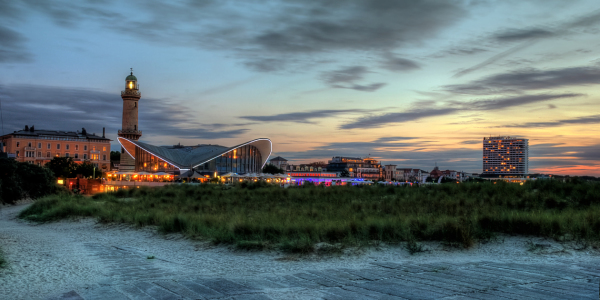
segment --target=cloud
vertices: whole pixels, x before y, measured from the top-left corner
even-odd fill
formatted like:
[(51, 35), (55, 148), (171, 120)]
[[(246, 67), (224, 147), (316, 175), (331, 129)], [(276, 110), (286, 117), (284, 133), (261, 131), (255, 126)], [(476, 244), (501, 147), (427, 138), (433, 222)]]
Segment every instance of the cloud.
[(316, 110), (304, 112), (286, 113), (273, 115), (263, 116), (241, 116), (240, 118), (253, 121), (264, 122), (285, 122), (308, 123), (315, 123), (310, 120), (329, 117), (336, 115), (352, 113), (363, 113), (371, 110), (357, 109), (346, 109), (344, 110)]
[(390, 54), (391, 55), (386, 55), (385, 59), (381, 62), (381, 67), (393, 71), (409, 71), (419, 69), (421, 68), (417, 62), (407, 59), (395, 56)]
[[(90, 132), (100, 133), (105, 126), (108, 137), (115, 140), (117, 130), (121, 129), (122, 107), (122, 101), (118, 93), (110, 93), (93, 90), (27, 85), (0, 85), (0, 94), (4, 116), (4, 124), (8, 132), (21, 129), (25, 125), (34, 125), (39, 129), (62, 130), (73, 131), (84, 127)], [(188, 107), (175, 105), (163, 99), (141, 98), (140, 103), (139, 127), (144, 133), (146, 138), (161, 136), (185, 138), (211, 139), (220, 138), (232, 138), (247, 132), (247, 129), (236, 129), (221, 127), (217, 130), (210, 124), (204, 124), (197, 121), (197, 116)]]
[(590, 66), (588, 67), (572, 67), (568, 68), (544, 70), (534, 69), (523, 69), (511, 72), (503, 73), (490, 76), (464, 84), (447, 85), (443, 88), (449, 92), (457, 94), (475, 94), (482, 95), (512, 92), (521, 92), (527, 90), (553, 89), (570, 86), (582, 86), (596, 84), (600, 82), (600, 66)]
[(482, 144), (482, 140), (468, 140), (460, 142), (461, 144), (465, 144), (469, 145), (474, 144)]
[(394, 137), (383, 137), (379, 138), (373, 142), (376, 142), (385, 143), (390, 142), (396, 142), (402, 140), (409, 140), (418, 139), (415, 137), (409, 137), (401, 136), (398, 136)]
[(426, 118), (453, 114), (458, 112), (473, 111), (499, 110), (517, 106), (557, 99), (568, 98), (583, 96), (583, 94), (578, 94), (569, 93), (565, 94), (551, 94), (525, 95), (487, 100), (479, 100), (464, 102), (454, 101), (448, 102), (448, 107), (441, 108), (437, 107), (410, 110), (403, 112), (386, 113), (386, 114), (362, 117), (355, 121), (341, 125), (339, 129), (377, 128), (389, 124), (393, 124), (411, 122)]
[(274, 12), (278, 17), (287, 20), (286, 24), (266, 29), (254, 38), (255, 42), (266, 50), (277, 52), (295, 53), (300, 52), (327, 52), (333, 50), (355, 50), (390, 49), (409, 44), (415, 43), (434, 36), (446, 26), (454, 23), (467, 13), (465, 8), (453, 3), (445, 1), (398, 1), (394, 0), (362, 1), (353, 0), (344, 2), (334, 1), (309, 2), (303, 1), (289, 1)]
[(384, 83), (362, 84), (355, 83), (358, 81), (362, 81), (366, 74), (370, 72), (366, 67), (362, 66), (352, 66), (337, 70), (325, 72), (323, 72), (321, 76), (324, 82), (326, 82), (330, 86), (335, 88), (355, 89), (353, 90), (372, 92), (386, 85)]
[(600, 10), (596, 10), (590, 14), (579, 16), (570, 20), (557, 25), (553, 27), (545, 27), (515, 28), (507, 28), (489, 35), (480, 43), (486, 43), (497, 44), (496, 47), (518, 42), (519, 44), (497, 54), (476, 65), (457, 72), (453, 77), (460, 77), (485, 67), (535, 44), (539, 41), (545, 39), (557, 38), (567, 36), (571, 36), (580, 32), (581, 30), (596, 33), (590, 30), (592, 26), (594, 26), (600, 23)]
[(499, 126), (495, 126), (492, 128), (506, 128), (504, 127), (513, 128), (540, 128), (561, 126), (568, 125), (594, 124), (600, 124), (600, 115), (593, 115), (589, 116), (581, 117), (570, 119), (566, 119), (554, 121), (540, 122), (529, 122), (517, 124)]
[(26, 38), (21, 34), (16, 31), (4, 26), (0, 26), (0, 63), (28, 62), (32, 61), (32, 54), (26, 50), (25, 45)]
[(284, 69), (287, 61), (282, 59), (270, 58), (259, 58), (254, 60), (250, 60), (243, 63), (246, 67), (254, 71), (261, 72), (272, 72), (279, 71)]
[(432, 109), (420, 109), (403, 112), (390, 113), (374, 116), (368, 116), (360, 118), (356, 121), (345, 124), (339, 127), (342, 129), (356, 129), (363, 128), (361, 129), (380, 127), (387, 124), (394, 123), (401, 123), (420, 120), (419, 119), (436, 116), (441, 116), (451, 114), (457, 112), (458, 108), (434, 108)]
[(271, 72), (285, 69), (291, 70), (324, 57), (335, 57), (340, 53), (370, 52), (379, 57), (383, 51), (395, 50), (417, 45), (435, 37), (450, 26), (459, 22), (469, 13), (466, 3), (437, 0), (381, 0), (315, 1), (293, 0), (255, 1), (176, 1), (134, 0), (122, 3), (117, 1), (89, 1), (85, 2), (57, 1), (50, 3), (28, 0), (23, 11), (34, 11), (43, 13), (59, 26), (75, 29), (83, 23), (92, 23), (102, 28), (135, 38), (163, 45), (225, 51), (240, 59), (243, 65), (256, 72)]
[(460, 47), (454, 47), (440, 52), (436, 54), (431, 55), (432, 57), (437, 58), (441, 58), (449, 56), (458, 55), (458, 56), (478, 54), (481, 53), (490, 51), (481, 47), (472, 47), (468, 46), (464, 47), (462, 46), (458, 46)]
[(463, 103), (464, 109), (483, 110), (497, 110), (517, 106), (546, 101), (557, 99), (569, 98), (585, 96), (584, 94), (567, 93), (565, 94), (547, 94), (529, 95), (525, 95), (488, 100), (480, 100)]
[[(585, 96), (581, 94), (567, 93), (565, 94), (551, 94), (523, 95), (493, 99), (478, 100), (463, 102), (455, 101), (449, 102), (447, 107), (435, 107), (430, 108), (409, 110), (402, 112), (395, 112), (376, 115), (367, 115), (349, 123), (343, 124), (338, 128), (343, 129), (364, 129), (381, 127), (390, 124), (394, 124), (419, 121), (420, 119), (439, 116), (443, 116), (466, 111), (476, 111), (499, 110), (517, 106), (559, 99)], [(240, 118), (252, 121), (263, 122), (280, 122), (315, 123), (314, 119), (326, 118), (341, 114), (356, 113), (366, 113), (371, 114), (379, 110), (349, 109), (345, 110), (316, 110), (305, 112), (297, 112), (272, 115), (258, 116), (241, 116)], [(351, 74), (337, 74), (335, 80), (356, 80)], [(483, 119), (475, 119), (478, 121)]]
[[(547, 159), (564, 158), (559, 160), (555, 160), (553, 164), (558, 166), (558, 163), (567, 164), (586, 164), (590, 161), (596, 161), (600, 160), (600, 144), (595, 144), (584, 146), (580, 146), (549, 144), (535, 144), (530, 146), (529, 156), (540, 159)], [(564, 159), (569, 158), (571, 159)]]
[(548, 30), (539, 28), (531, 28), (529, 29), (510, 29), (504, 30), (493, 35), (492, 38), (498, 41), (503, 42), (511, 42), (515, 41), (528, 40), (540, 38), (544, 38), (553, 37), (558, 34), (552, 30)]
[(483, 68), (489, 65), (494, 63), (499, 60), (509, 56), (523, 49), (533, 45), (533, 42), (525, 42), (495, 55), (488, 59), (472, 67), (467, 68), (459, 71), (455, 73), (453, 77), (457, 78), (475, 71)]

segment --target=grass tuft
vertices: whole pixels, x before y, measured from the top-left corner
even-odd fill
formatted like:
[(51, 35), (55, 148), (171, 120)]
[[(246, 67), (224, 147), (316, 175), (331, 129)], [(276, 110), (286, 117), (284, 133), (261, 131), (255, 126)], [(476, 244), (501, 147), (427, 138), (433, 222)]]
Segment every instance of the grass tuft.
[(532, 181), (522, 186), (500, 182), (496, 184), (484, 183), (445, 184), (420, 187), (342, 186), (324, 188), (320, 186), (304, 186), (284, 189), (259, 183), (245, 183), (226, 189), (218, 185), (175, 185), (158, 188), (145, 188), (125, 190), (88, 197), (69, 195), (54, 195), (40, 199), (21, 213), (21, 218), (39, 222), (47, 222), (73, 217), (95, 217), (103, 223), (127, 223), (137, 226), (156, 226), (162, 233), (180, 233), (190, 237), (207, 239), (216, 244), (228, 244), (244, 250), (278, 249), (287, 253), (338, 252), (345, 247), (407, 242), (407, 250), (413, 254), (423, 250), (418, 241), (440, 241), (449, 246), (468, 248), (479, 242), (494, 241), (499, 233), (556, 238), (571, 236), (593, 247), (600, 242), (600, 184), (589, 182), (564, 183), (555, 181)]

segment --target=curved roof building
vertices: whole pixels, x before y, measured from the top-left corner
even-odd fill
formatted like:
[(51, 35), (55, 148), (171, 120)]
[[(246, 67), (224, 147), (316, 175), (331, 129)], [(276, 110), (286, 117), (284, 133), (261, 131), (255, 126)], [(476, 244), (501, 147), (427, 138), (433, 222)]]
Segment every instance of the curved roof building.
[(270, 156), (272, 149), (272, 142), (267, 138), (260, 138), (232, 147), (228, 147), (217, 145), (208, 145), (186, 146), (176, 145), (167, 147), (163, 146), (156, 146), (123, 137), (118, 137), (118, 141), (126, 152), (135, 159), (135, 172), (164, 172), (177, 175), (190, 170), (195, 170), (199, 172), (213, 172), (224, 173), (228, 172), (241, 173), (256, 173), (261, 171)]

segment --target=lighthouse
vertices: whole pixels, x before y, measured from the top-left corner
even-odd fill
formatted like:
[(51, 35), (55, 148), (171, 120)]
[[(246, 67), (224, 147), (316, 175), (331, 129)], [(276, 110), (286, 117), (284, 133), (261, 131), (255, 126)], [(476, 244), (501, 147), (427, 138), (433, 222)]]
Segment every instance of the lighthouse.
[[(138, 105), (141, 95), (137, 81), (137, 79), (133, 74), (132, 69), (131, 72), (125, 79), (125, 90), (121, 91), (121, 95), (123, 102), (122, 129), (118, 131), (118, 136), (137, 141), (142, 135), (142, 131), (139, 130), (138, 123)], [(135, 171), (135, 160), (121, 147), (120, 165), (119, 170), (122, 171)]]

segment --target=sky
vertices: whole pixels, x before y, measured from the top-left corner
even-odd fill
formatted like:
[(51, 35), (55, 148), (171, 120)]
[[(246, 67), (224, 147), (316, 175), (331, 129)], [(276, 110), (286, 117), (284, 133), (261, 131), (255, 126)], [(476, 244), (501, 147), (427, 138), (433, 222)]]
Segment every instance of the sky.
[(409, 0), (280, 0), (114, 1), (108, 0), (66, 1), (0, 0), (0, 95), (4, 134), (33, 125), (38, 129), (75, 131), (84, 128), (99, 135), (105, 126), (114, 151), (119, 149), (116, 132), (121, 127), (122, 103), (120, 96), (131, 67), (140, 84), (139, 127), (143, 134), (141, 141), (157, 145), (212, 143), (231, 146), (264, 136), (273, 140), (273, 156), (282, 156), (294, 164), (331, 160), (331, 156), (370, 157), (405, 168), (420, 168), (429, 171), (435, 167), (478, 173), (482, 171), (482, 137), (509, 136), (529, 139), (530, 173), (600, 176), (600, 3), (596, 0), (413, 1)]

